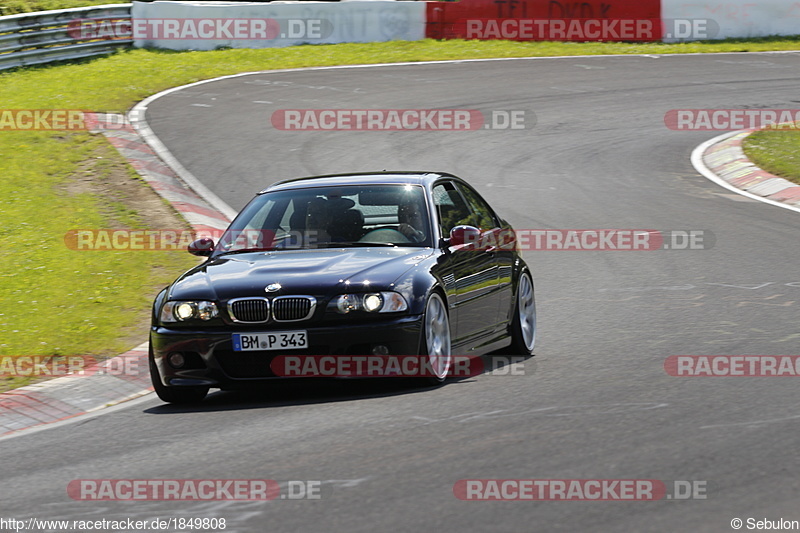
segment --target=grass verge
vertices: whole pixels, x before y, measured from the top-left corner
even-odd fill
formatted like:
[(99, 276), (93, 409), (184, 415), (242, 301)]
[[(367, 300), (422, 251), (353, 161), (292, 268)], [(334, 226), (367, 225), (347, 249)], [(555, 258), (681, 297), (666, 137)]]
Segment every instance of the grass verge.
[(743, 144), (744, 152), (756, 165), (770, 173), (783, 177), (800, 185), (800, 129), (778, 129), (776, 130), (762, 130), (747, 137)]
[(74, 108), (101, 111), (121, 112), (145, 97), (166, 88), (224, 75), (258, 70), (356, 64), (512, 57), (626, 54), (664, 54), (800, 50), (800, 37), (774, 38), (673, 44), (653, 43), (576, 43), (450, 40), (399, 41), (384, 43), (355, 43), (332, 45), (310, 45), (282, 48), (177, 52), (138, 49), (122, 51), (108, 57), (56, 66), (23, 68), (0, 74), (0, 95), (4, 108)]
[(12, 15), (16, 14), (52, 10), (94, 6), (110, 4), (129, 3), (123, 0), (4, 0), (0, 6), (0, 16)]
[[(63, 237), (69, 229), (186, 227), (185, 223), (137, 176), (122, 157), (101, 135), (80, 134), (1, 132), (0, 137), (0, 237), (4, 245), (0, 249), (0, 302), (0, 356), (43, 355), (90, 356), (99, 359), (118, 354), (144, 341), (147, 335), (150, 302), (157, 289), (165, 285), (181, 271), (195, 263), (188, 254), (175, 252), (97, 251), (75, 251), (67, 248)], [(0, 371), (0, 391), (30, 383), (36, 376), (25, 375), (32, 367), (16, 364), (4, 357)]]
[[(0, 137), (0, 233), (5, 244), (0, 250), (0, 355), (113, 355), (146, 339), (150, 300), (157, 289), (195, 262), (188, 254), (165, 252), (75, 252), (64, 246), (63, 237), (69, 229), (181, 227), (177, 221), (153, 217), (153, 202), (143, 202), (144, 193), (153, 194), (102, 137), (81, 133), (2, 131)], [(800, 49), (800, 38), (770, 38), (683, 44), (571, 43), (487, 41), (432, 41), (304, 46), (276, 49), (185, 52), (126, 50), (107, 57), (51, 66), (23, 68), (0, 73), (0, 100), (4, 109), (80, 109), (120, 113), (147, 96), (167, 88), (217, 76), (250, 71), (314, 66), (479, 58), (617, 54), (660, 54), (786, 50)], [(0, 380), (0, 390), (29, 382), (28, 377)]]

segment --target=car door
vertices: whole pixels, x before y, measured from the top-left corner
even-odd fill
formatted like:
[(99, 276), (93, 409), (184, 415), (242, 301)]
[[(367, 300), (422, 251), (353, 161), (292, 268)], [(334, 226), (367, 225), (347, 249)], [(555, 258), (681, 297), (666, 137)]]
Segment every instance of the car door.
[[(498, 268), (495, 254), (480, 249), (480, 243), (476, 242), (459, 246), (450, 247), (447, 257), (447, 267), (448, 273), (445, 283), (451, 307), (456, 312), (450, 314), (457, 317), (454, 344), (459, 344), (467, 348), (476, 344), (481, 337), (491, 334), (496, 329), (497, 317), (499, 305), (497, 300)], [(453, 227), (460, 225), (474, 225), (479, 219), (477, 213), (473, 212), (453, 181), (438, 181), (433, 188), (433, 195), (440, 231), (442, 238), (448, 238)]]
[(484, 253), (492, 255), (494, 263), (497, 268), (496, 300), (498, 305), (497, 309), (496, 328), (498, 330), (506, 327), (506, 322), (510, 319), (509, 312), (513, 295), (512, 278), (513, 267), (515, 259), (514, 247), (508, 245), (509, 235), (502, 222), (485, 200), (469, 185), (459, 182), (457, 186), (462, 194), (474, 215), (474, 226), (479, 228), (482, 233), (481, 249)]

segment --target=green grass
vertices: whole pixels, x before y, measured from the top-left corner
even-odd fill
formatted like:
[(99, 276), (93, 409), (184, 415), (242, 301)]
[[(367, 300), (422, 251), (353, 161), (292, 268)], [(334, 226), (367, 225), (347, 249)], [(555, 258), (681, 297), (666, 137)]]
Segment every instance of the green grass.
[[(67, 249), (62, 238), (69, 229), (120, 227), (147, 228), (147, 213), (136, 215), (125, 198), (88, 192), (68, 192), (78, 176), (90, 175), (96, 187), (122, 167), (130, 180), (138, 179), (102, 137), (82, 133), (14, 132), (0, 131), (0, 265), (0, 355), (113, 355), (145, 340), (150, 301), (156, 290), (195, 262), (189, 254), (161, 252), (78, 252)], [(612, 54), (665, 54), (699, 52), (726, 52), (800, 49), (799, 38), (766, 39), (666, 45), (661, 44), (435, 41), (326, 45), (254, 50), (235, 49), (206, 52), (177, 52), (129, 49), (107, 57), (51, 66), (23, 68), (0, 73), (0, 101), (4, 109), (79, 109), (122, 113), (139, 100), (166, 88), (223, 75), (251, 71), (315, 66), (475, 58)], [(0, 384), (0, 388), (27, 382), (19, 379)]]
[(712, 52), (733, 52), (800, 49), (800, 37), (791, 37), (678, 44), (582, 43), (434, 40), (355, 44), (315, 45), (265, 49), (235, 49), (200, 52), (157, 51), (140, 49), (123, 51), (105, 58), (53, 67), (29, 67), (0, 75), (0, 98), (5, 108), (32, 106), (55, 108), (76, 108), (109, 111), (121, 111), (154, 92), (178, 85), (228, 74), (258, 70), (336, 65), (477, 58), (578, 55), (629, 54), (666, 54)]
[(84, 7), (109, 4), (130, 3), (120, 0), (0, 0), (0, 15), (4, 16), (9, 15), (39, 11)]
[[(166, 284), (180, 272), (196, 262), (188, 254), (172, 252), (77, 251), (66, 248), (63, 235), (70, 229), (109, 228), (147, 228), (146, 213), (139, 214), (131, 211), (128, 198), (116, 191), (98, 195), (92, 189), (102, 189), (112, 173), (129, 182), (128, 187), (145, 189), (147, 185), (133, 172), (124, 160), (102, 137), (85, 134), (1, 132), (0, 137), (0, 239), (4, 246), (0, 247), (0, 355), (91, 355), (101, 358), (125, 351), (146, 339), (148, 308), (157, 288)], [(30, 378), (0, 380), (0, 390), (28, 383)], [(86, 173), (91, 174), (92, 186), (86, 190)], [(143, 189), (142, 194), (153, 194)]]
[(796, 183), (800, 184), (800, 129), (784, 129), (780, 130), (763, 130), (755, 133), (746, 139), (743, 146), (745, 153), (756, 165), (770, 173), (783, 177)]

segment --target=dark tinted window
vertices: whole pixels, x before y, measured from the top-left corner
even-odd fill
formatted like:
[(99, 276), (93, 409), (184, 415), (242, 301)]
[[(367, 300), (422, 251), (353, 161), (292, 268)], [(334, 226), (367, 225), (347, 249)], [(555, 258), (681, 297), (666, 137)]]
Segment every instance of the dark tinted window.
[(433, 195), (440, 227), (441, 237), (448, 238), (450, 234), (450, 230), (457, 225), (469, 224), (472, 218), (471, 213), (465, 201), (452, 182), (440, 182), (433, 187)]
[(474, 226), (484, 231), (490, 230), (494, 228), (499, 227), (499, 223), (494, 215), (492, 210), (479, 194), (470, 187), (463, 184), (457, 184), (467, 202), (472, 212), (472, 216), (470, 225)]
[(358, 245), (431, 246), (430, 225), (423, 187), (408, 185), (365, 185), (358, 186), (324, 187), (269, 192), (255, 198), (241, 213), (222, 237), (215, 249), (215, 254), (249, 250), (298, 249)]

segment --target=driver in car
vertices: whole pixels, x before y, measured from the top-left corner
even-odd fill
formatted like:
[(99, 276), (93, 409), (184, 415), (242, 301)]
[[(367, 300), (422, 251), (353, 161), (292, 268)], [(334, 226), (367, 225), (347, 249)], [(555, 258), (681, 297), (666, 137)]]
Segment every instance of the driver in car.
[(404, 204), (398, 207), (398, 217), (399, 223), (398, 230), (412, 242), (420, 242), (425, 240), (424, 225), (423, 218), (419, 206), (415, 203)]

